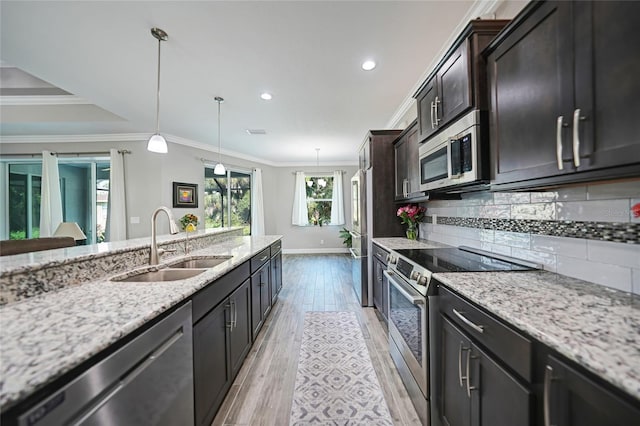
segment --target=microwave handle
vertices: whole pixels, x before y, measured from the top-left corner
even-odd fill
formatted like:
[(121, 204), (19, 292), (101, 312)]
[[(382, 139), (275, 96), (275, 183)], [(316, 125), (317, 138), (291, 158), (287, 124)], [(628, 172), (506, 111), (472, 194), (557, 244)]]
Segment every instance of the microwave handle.
[(452, 167), (452, 143), (457, 140), (457, 137), (452, 137), (447, 140), (447, 173), (448, 179), (452, 180), (453, 179), (457, 179), (461, 177), (461, 173), (453, 174)]

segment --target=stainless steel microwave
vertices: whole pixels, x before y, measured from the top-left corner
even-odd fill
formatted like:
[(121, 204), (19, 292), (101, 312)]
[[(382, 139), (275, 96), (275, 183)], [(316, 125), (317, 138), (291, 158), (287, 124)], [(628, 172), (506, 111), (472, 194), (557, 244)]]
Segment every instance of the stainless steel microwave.
[(419, 147), (420, 181), (420, 191), (429, 191), (474, 183), (480, 179), (480, 168), (478, 152), (478, 147), (480, 135), (480, 113), (477, 109), (465, 115), (451, 125), (429, 139)]

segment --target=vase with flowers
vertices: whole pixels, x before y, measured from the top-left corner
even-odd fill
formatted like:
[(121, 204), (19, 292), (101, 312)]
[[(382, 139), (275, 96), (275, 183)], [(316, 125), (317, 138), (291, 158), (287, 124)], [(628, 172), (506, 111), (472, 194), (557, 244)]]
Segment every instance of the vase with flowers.
[(406, 235), (408, 239), (413, 240), (417, 240), (418, 236), (418, 224), (424, 216), (426, 209), (422, 207), (413, 205), (407, 205), (398, 209), (397, 216), (401, 218), (403, 224), (407, 225)]
[(179, 221), (183, 230), (184, 230), (186, 234), (184, 254), (188, 254), (190, 249), (189, 244), (189, 233), (197, 231), (197, 227), (199, 220), (197, 216), (193, 214), (188, 213), (181, 217)]

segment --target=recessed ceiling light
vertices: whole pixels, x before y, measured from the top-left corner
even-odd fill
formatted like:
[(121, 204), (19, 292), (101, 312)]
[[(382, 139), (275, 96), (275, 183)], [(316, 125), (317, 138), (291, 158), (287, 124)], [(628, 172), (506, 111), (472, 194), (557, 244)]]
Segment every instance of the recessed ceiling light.
[(373, 70), (376, 66), (376, 65), (375, 61), (371, 60), (366, 60), (368, 61), (363, 62), (362, 67), (363, 70), (368, 71)]
[(272, 95), (270, 93), (266, 92), (265, 92), (260, 95), (261, 99), (266, 100), (270, 100), (272, 99)]

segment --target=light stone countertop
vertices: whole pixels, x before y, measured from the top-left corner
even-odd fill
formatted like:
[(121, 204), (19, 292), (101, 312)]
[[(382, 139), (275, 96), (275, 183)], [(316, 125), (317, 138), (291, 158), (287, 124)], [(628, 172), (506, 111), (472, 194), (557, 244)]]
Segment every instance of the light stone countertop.
[(442, 243), (425, 240), (412, 240), (402, 237), (387, 237), (385, 238), (373, 238), (372, 242), (387, 250), (414, 249), (448, 248), (453, 247)]
[(606, 287), (546, 271), (528, 271), (522, 272), (438, 273), (432, 276), (446, 286), (510, 324), (589, 370), (610, 383), (640, 400), (640, 301), (637, 296)]
[[(114, 282), (107, 278), (34, 297), (0, 307), (0, 409), (4, 411), (14, 404), (91, 357), (173, 306), (183, 301), (212, 281), (249, 259), (254, 255), (282, 237), (280, 236), (246, 237), (237, 236), (224, 240), (204, 249), (195, 251), (190, 255), (232, 255), (231, 259), (194, 277), (180, 281), (148, 283), (140, 282)], [(175, 262), (177, 258), (172, 258), (169, 262)]]
[[(640, 297), (596, 284), (546, 271), (521, 271), (517, 272), (497, 272), (435, 273), (433, 278), (520, 330), (575, 362), (634, 397), (640, 400)], [(411, 241), (404, 238), (376, 238), (372, 240), (388, 250), (412, 248), (433, 248), (447, 246), (423, 240)]]

